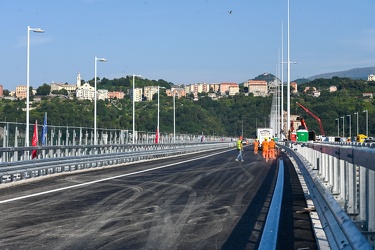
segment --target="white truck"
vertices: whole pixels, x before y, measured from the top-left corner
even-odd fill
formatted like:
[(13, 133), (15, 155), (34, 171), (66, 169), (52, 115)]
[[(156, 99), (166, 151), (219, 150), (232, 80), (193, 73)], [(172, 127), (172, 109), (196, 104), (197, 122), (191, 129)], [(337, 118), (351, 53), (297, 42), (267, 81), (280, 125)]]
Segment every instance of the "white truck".
[(257, 131), (257, 138), (259, 142), (259, 148), (261, 151), (261, 146), (263, 141), (266, 137), (269, 142), (273, 136), (273, 129), (271, 128), (258, 128)]

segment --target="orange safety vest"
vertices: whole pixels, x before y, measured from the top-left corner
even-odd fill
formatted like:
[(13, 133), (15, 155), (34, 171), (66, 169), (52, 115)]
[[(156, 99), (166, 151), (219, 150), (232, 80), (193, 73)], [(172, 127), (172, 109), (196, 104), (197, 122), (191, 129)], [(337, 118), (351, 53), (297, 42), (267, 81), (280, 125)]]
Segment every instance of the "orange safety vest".
[(262, 144), (262, 149), (265, 150), (269, 150), (269, 142), (267, 141), (263, 141)]

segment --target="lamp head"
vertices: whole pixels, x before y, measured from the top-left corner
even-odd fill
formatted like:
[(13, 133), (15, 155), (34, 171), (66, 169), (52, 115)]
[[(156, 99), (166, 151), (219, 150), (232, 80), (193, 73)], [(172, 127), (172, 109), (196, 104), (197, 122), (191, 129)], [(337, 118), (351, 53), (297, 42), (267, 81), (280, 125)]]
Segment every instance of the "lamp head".
[(103, 62), (107, 62), (108, 60), (105, 58), (96, 58), (97, 61)]
[(32, 31), (38, 33), (44, 33), (44, 30), (40, 28), (29, 28), (29, 31)]

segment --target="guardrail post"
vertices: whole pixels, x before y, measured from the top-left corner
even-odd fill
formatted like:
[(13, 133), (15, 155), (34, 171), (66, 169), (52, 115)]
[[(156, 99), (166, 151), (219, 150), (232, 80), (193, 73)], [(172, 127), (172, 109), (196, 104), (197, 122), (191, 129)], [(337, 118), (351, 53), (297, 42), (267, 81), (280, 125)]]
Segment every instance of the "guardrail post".
[(368, 170), (366, 168), (360, 167), (359, 174), (359, 206), (360, 214), (359, 216), (360, 220), (366, 221), (367, 219), (367, 205), (366, 198), (367, 200), (366, 194), (367, 190), (366, 192), (368, 186), (367, 175)]
[(371, 170), (369, 170), (368, 175), (368, 209), (367, 207), (368, 213), (368, 231), (373, 233), (371, 234), (369, 238), (370, 242), (372, 242), (374, 247), (375, 235), (375, 171)]
[(353, 165), (355, 164), (349, 163), (347, 163), (348, 167), (348, 172), (347, 170), (348, 175), (347, 190), (348, 194), (347, 205), (347, 212), (350, 214), (358, 214), (358, 194), (359, 190), (357, 184), (357, 167)]
[[(339, 161), (339, 175), (340, 177), (338, 181), (339, 183), (339, 194), (340, 200), (342, 204), (346, 205), (347, 191), (346, 187), (348, 186), (346, 185), (348, 176), (347, 171), (346, 161), (345, 161), (341, 159)], [(344, 207), (343, 205), (342, 207)]]

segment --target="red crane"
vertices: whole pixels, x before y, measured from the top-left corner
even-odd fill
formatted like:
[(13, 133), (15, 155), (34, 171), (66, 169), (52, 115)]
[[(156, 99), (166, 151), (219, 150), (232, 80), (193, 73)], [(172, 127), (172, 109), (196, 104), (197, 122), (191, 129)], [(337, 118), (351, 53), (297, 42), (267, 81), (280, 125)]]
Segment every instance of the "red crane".
[(322, 135), (325, 136), (325, 134), (322, 123), (320, 118), (313, 113), (308, 109), (301, 104), (297, 102), (295, 103), (298, 105), (305, 111), (309, 114), (316, 120), (317, 120), (320, 130)]

